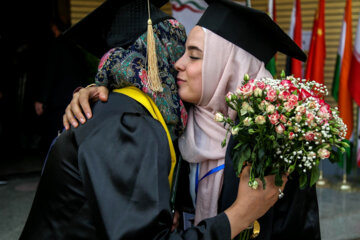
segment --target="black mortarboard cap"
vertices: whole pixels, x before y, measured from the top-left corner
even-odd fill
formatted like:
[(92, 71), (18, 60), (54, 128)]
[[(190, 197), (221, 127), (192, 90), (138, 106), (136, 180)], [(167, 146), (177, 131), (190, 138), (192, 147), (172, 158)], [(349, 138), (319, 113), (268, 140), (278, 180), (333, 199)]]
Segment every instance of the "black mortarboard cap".
[(260, 60), (266, 63), (272, 58), (277, 51), (281, 52), (289, 56), (293, 57), (302, 61), (306, 61), (306, 55), (290, 37), (264, 12), (244, 6), (230, 0), (208, 0), (206, 1), (209, 5), (197, 24), (198, 25), (208, 29), (245, 50)]
[[(64, 37), (74, 42), (92, 54), (99, 58), (110, 49), (116, 47), (126, 47), (135, 41), (140, 36), (147, 31), (148, 9), (147, 0), (106, 0), (105, 2), (76, 24), (63, 33)], [(171, 17), (160, 10), (159, 8), (165, 4), (168, 0), (150, 0), (150, 8), (151, 18), (154, 25), (162, 21)]]

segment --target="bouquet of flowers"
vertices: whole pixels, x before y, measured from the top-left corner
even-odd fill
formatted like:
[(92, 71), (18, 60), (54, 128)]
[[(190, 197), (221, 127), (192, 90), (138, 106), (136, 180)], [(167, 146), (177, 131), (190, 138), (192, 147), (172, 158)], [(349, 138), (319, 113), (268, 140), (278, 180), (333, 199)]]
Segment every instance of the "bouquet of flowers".
[[(259, 186), (255, 179), (260, 178), (265, 186), (264, 175), (276, 174), (276, 186), (282, 186), (281, 176), (286, 173), (298, 172), (300, 181), (300, 188), (304, 188), (308, 184), (313, 185), (319, 179), (319, 164), (321, 160), (328, 158), (333, 162), (337, 161), (335, 152), (340, 151), (344, 152), (348, 144), (342, 141), (345, 137), (347, 128), (338, 114), (337, 108), (332, 108), (324, 101), (324, 97), (328, 92), (325, 86), (314, 81), (309, 81), (290, 76), (286, 77), (283, 72), (280, 79), (263, 78), (250, 80), (247, 74), (244, 78), (244, 84), (233, 93), (229, 92), (226, 97), (226, 101), (229, 107), (237, 112), (238, 117), (236, 122), (220, 113), (216, 113), (215, 120), (219, 122), (223, 122), (227, 129), (232, 135), (236, 143), (232, 153), (235, 170), (239, 175), (245, 163), (251, 163), (249, 186), (255, 189)], [(221, 144), (225, 146), (227, 137)]]

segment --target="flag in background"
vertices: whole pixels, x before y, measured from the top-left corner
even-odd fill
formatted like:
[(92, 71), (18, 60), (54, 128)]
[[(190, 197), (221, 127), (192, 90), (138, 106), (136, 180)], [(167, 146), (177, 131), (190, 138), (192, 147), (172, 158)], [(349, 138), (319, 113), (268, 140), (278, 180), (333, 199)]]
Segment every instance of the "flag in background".
[[(347, 131), (346, 140), (350, 146), (352, 145), (350, 141), (353, 131), (353, 105), (349, 89), (349, 78), (351, 62), (352, 50), (352, 14), (351, 10), (352, 0), (347, 0), (346, 3), (343, 22), (342, 25), (342, 29), (338, 51), (336, 61), (334, 77), (332, 90), (332, 94), (335, 99), (338, 103), (339, 115), (347, 126)], [(351, 147), (346, 149), (345, 157), (346, 159), (346, 172), (350, 172), (351, 168), (351, 159), (352, 161), (351, 152)], [(340, 160), (339, 164), (342, 168), (344, 164), (344, 154), (340, 154)]]
[(356, 135), (355, 133), (354, 144), (358, 143), (357, 144), (357, 147), (355, 151), (356, 161), (359, 168), (360, 166), (360, 140), (358, 134), (359, 136), (360, 128), (360, 95), (360, 18), (359, 16), (356, 35), (354, 47), (352, 55), (350, 71), (349, 78), (349, 89), (352, 97), (358, 106), (357, 127), (358, 125), (357, 131), (355, 131)]
[(190, 30), (193, 28), (200, 18), (207, 7), (208, 6), (204, 0), (171, 0), (170, 2), (172, 6), (172, 16), (184, 25), (187, 34), (189, 34)]
[(351, 61), (352, 51), (352, 27), (351, 0), (347, 0), (346, 3), (343, 23), (342, 26), (342, 31), (340, 40), (340, 44), (338, 50), (333, 83), (332, 94), (336, 101), (338, 102), (339, 114), (342, 119), (347, 126), (348, 131), (346, 137), (349, 141), (352, 134), (353, 128), (353, 106), (351, 97), (349, 89), (349, 77)]
[[(301, 9), (301, 5), (300, 0), (294, 0), (294, 4), (291, 17), (290, 31), (289, 35), (300, 48), (302, 48), (302, 30)], [(289, 75), (294, 75), (294, 77), (298, 78), (302, 78), (303, 74), (302, 73), (302, 63), (301, 61), (294, 58), (287, 57), (286, 70), (286, 74)]]
[(352, 55), (350, 72), (349, 81), (349, 89), (352, 97), (360, 108), (360, 18), (359, 16), (357, 30), (354, 47)]
[(358, 111), (358, 117), (357, 115), (358, 123), (357, 139), (357, 143), (356, 158), (357, 166), (360, 167), (360, 139), (359, 135), (360, 131), (360, 108)]
[(312, 36), (310, 45), (310, 49), (308, 54), (307, 65), (305, 74), (305, 78), (310, 80), (314, 80), (319, 83), (324, 84), (324, 68), (326, 52), (325, 41), (325, 0), (319, 0), (318, 8), (316, 12), (313, 25)]
[[(275, 23), (276, 21), (276, 4), (275, 0), (269, 0), (268, 3), (268, 13), (271, 18)], [(271, 73), (271, 75), (275, 77), (276, 75), (276, 55), (274, 55), (266, 65), (266, 69)]]
[(251, 0), (246, 0), (246, 6), (251, 8)]

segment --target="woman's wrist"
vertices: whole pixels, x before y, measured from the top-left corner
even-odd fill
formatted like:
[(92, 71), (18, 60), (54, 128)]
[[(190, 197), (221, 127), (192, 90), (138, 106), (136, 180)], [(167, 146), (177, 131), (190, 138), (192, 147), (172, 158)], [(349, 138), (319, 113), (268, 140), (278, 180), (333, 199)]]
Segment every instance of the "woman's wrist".
[(235, 237), (242, 231), (249, 227), (253, 222), (249, 217), (247, 212), (246, 214), (246, 208), (236, 201), (234, 204), (224, 211), (224, 212), (227, 216), (230, 223), (231, 231), (231, 240)]

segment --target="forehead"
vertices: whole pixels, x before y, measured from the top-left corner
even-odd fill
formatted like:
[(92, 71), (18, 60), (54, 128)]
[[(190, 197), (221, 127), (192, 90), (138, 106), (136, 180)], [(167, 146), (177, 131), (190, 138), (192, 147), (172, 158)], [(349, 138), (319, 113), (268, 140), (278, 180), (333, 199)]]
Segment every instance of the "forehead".
[(196, 46), (200, 48), (201, 49), (203, 49), (204, 43), (204, 39), (205, 35), (204, 31), (201, 27), (197, 26), (195, 26), (190, 32), (188, 37), (187, 40), (186, 45), (189, 46)]

